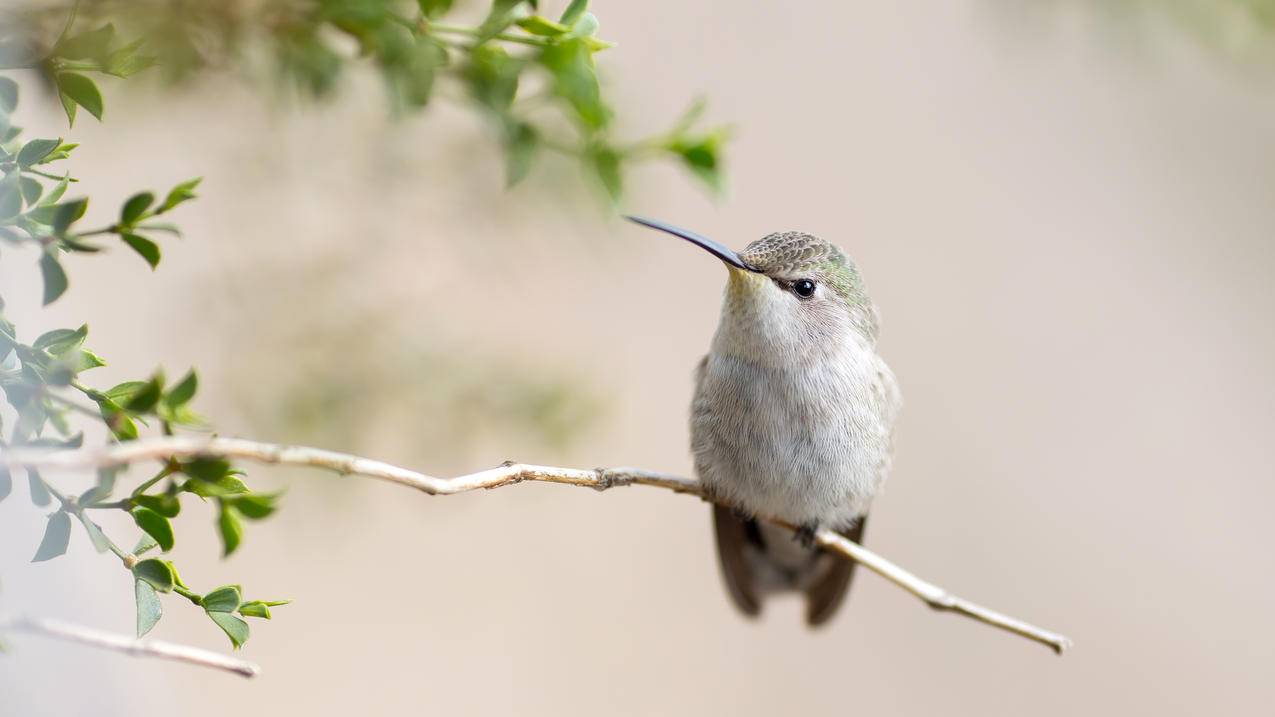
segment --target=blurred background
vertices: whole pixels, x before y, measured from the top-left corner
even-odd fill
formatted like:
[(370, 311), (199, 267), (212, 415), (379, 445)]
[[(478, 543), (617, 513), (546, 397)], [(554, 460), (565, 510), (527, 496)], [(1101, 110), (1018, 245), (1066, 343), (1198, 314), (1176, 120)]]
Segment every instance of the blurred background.
[[(1265, 525), (1275, 494), (1274, 284), (1275, 103), (1263, 29), (1241, 10), (1217, 23), (1133, 3), (962, 1), (934, 3), (594, 3), (614, 49), (598, 59), (624, 129), (658, 132), (697, 94), (711, 98), (711, 117), (734, 124), (725, 197), (716, 201), (670, 164), (645, 165), (632, 174), (623, 208), (695, 229), (738, 248), (772, 230), (801, 229), (835, 240), (858, 260), (884, 316), (881, 350), (900, 378), (905, 398), (893, 477), (875, 508), (867, 546), (955, 593), (1073, 637), (1067, 656), (961, 618), (934, 612), (866, 570), (830, 629), (808, 632), (796, 599), (773, 601), (756, 623), (737, 616), (720, 586), (706, 505), (658, 490), (585, 491), (535, 484), (439, 499), (373, 481), (247, 465), (254, 485), (288, 490), (278, 515), (247, 527), (244, 550), (222, 562), (209, 510), (189, 500), (175, 560), (202, 587), (240, 580), (251, 595), (292, 597), (241, 651), (265, 670), (255, 681), (18, 635), (0, 666), (2, 715), (301, 714), (741, 714), (882, 712), (899, 714), (1256, 713), (1273, 698), (1275, 563)], [(498, 148), (472, 116), (441, 104), (420, 116), (389, 118), (375, 79), (353, 77), (337, 98), (316, 108), (282, 104), (232, 78), (211, 76), (175, 94), (120, 86), (108, 123), (76, 122), (77, 170), (104, 221), (129, 191), (204, 175), (200, 201), (181, 208), (185, 236), (154, 275), (134, 256), (66, 260), (76, 284), (52, 310), (39, 312), (35, 272), (19, 261), (0, 269), (11, 311), (30, 324), (91, 324), (95, 349), (112, 360), (93, 380), (104, 385), (146, 372), (158, 356), (172, 376), (199, 365), (202, 391), (195, 407), (227, 435), (320, 445), (450, 475), (513, 460), (578, 467), (629, 465), (689, 473), (686, 420), (693, 372), (716, 324), (725, 272), (701, 251), (619, 221), (569, 163), (548, 161), (506, 193)], [(65, 560), (28, 564), (45, 519), (23, 499), (0, 503), (0, 608), (132, 632), (131, 581), (77, 533)], [(153, 637), (227, 651), (227, 642), (198, 611), (173, 601)], [(26, 102), (20, 118), (38, 136), (66, 133), (57, 102)], [(75, 272), (104, 261), (113, 272)], [(86, 477), (51, 476), (72, 488)]]

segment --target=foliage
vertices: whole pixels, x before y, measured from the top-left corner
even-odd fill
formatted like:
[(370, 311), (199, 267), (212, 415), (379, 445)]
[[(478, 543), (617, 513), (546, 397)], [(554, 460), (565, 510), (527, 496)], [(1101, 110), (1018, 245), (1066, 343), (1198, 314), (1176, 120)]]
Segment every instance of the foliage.
[[(675, 157), (710, 187), (719, 187), (723, 131), (696, 132), (700, 102), (667, 134), (624, 146), (610, 138), (614, 113), (602, 96), (593, 55), (612, 46), (596, 37), (598, 23), (583, 0), (573, 0), (556, 21), (538, 14), (535, 1), (495, 0), (482, 22), (469, 27), (440, 22), (452, 1), (332, 0), (256, 4), (99, 1), (58, 8), (41, 3), (9, 9), (0, 19), (0, 70), (35, 70), (55, 92), (72, 127), (83, 111), (101, 121), (106, 109), (97, 81), (104, 76), (126, 78), (158, 65), (171, 81), (252, 57), (251, 46), (265, 47), (279, 75), (313, 98), (332, 92), (348, 64), (368, 61), (378, 69), (397, 109), (418, 109), (431, 102), (441, 81), (460, 82), (471, 104), (494, 122), (506, 151), (509, 182), (523, 179), (542, 148), (576, 155), (613, 198), (621, 193), (623, 169), (631, 159), (654, 155)], [(65, 494), (33, 468), (24, 471), (31, 503), (50, 512), (32, 561), (49, 561), (66, 553), (77, 523), (98, 553), (112, 552), (130, 573), (136, 601), (137, 635), (147, 634), (163, 616), (162, 595), (174, 594), (201, 608), (237, 649), (250, 637), (246, 618), (271, 619), (271, 609), (288, 601), (245, 598), (241, 585), (224, 585), (202, 593), (191, 589), (165, 554), (177, 544), (176, 520), (191, 497), (214, 504), (224, 557), (242, 547), (245, 523), (265, 519), (276, 511), (279, 495), (252, 491), (242, 471), (216, 455), (187, 460), (165, 459), (152, 477), (126, 491), (117, 468), (99, 469), (94, 486), (80, 496)], [(208, 428), (191, 407), (200, 386), (194, 368), (172, 383), (159, 371), (103, 389), (91, 386), (83, 376), (106, 361), (88, 346), (89, 327), (55, 329), (31, 338), (6, 318), (0, 296), (0, 387), (9, 408), (0, 407), (0, 452), (12, 446), (81, 447), (90, 424), (98, 424), (109, 442), (132, 441), (151, 431), (165, 435)], [(71, 190), (78, 181), (65, 166), (78, 145), (58, 137), (27, 138), (13, 122), (20, 90), (13, 78), (0, 76), (0, 248), (6, 255), (35, 253), (45, 306), (59, 300), (70, 288), (62, 260), (69, 253), (94, 254), (118, 242), (155, 269), (161, 262), (165, 237), (181, 235), (168, 216), (195, 195), (200, 179), (188, 180), (160, 194), (140, 190), (127, 199), (110, 225), (87, 228), (82, 223), (90, 200)], [(122, 549), (92, 517), (103, 510), (128, 513), (141, 536), (131, 550)], [(538, 419), (551, 424), (570, 407), (551, 391), (531, 402)], [(572, 133), (569, 139), (554, 138), (561, 125), (534, 113), (536, 104), (558, 107)], [(14, 472), (0, 467), (0, 502), (12, 495)], [(539, 80), (541, 89), (527, 97), (524, 88)]]
[[(455, 89), (489, 121), (504, 149), (507, 182), (512, 185), (526, 177), (540, 154), (547, 151), (571, 155), (617, 201), (622, 193), (624, 172), (631, 162), (651, 158), (673, 158), (714, 191), (721, 188), (721, 150), (727, 134), (724, 128), (696, 129), (703, 106), (698, 102), (669, 132), (627, 143), (613, 137), (614, 112), (603, 96), (594, 56), (614, 46), (597, 36), (600, 25), (584, 0), (573, 0), (556, 20), (541, 14), (536, 0), (495, 0), (480, 23), (468, 25), (443, 21), (452, 11), (451, 0), (311, 0), (300, 2), (248, 2), (244, 0), (179, 4), (164, 0), (85, 0), (79, 4), (80, 19), (97, 29), (55, 43), (52, 53), (40, 53), (38, 40), (28, 39), (0, 55), (0, 65), (38, 68), (56, 88), (71, 120), (79, 107), (100, 118), (103, 110), (100, 94), (84, 72), (126, 77), (157, 63), (168, 80), (179, 83), (208, 71), (237, 67), (250, 76), (265, 70), (305, 97), (323, 98), (333, 94), (353, 66), (372, 65), (380, 74), (393, 108), (402, 113), (421, 109)], [(62, 21), (67, 10), (33, 2), (12, 14), (31, 39)], [(118, 40), (117, 26), (147, 40), (144, 46)]]

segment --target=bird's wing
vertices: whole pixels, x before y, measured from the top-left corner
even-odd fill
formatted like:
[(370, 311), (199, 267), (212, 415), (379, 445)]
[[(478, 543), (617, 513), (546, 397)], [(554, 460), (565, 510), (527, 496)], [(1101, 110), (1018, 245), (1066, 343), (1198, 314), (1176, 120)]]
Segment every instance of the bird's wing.
[[(832, 561), (825, 573), (811, 584), (806, 591), (806, 616), (807, 624), (813, 627), (823, 624), (833, 616), (847, 595), (852, 581), (857, 562), (836, 556), (824, 555), (823, 559)], [(857, 544), (862, 542), (867, 516), (863, 515), (853, 527), (840, 533)]]
[(736, 606), (747, 616), (756, 616), (760, 611), (760, 602), (756, 593), (756, 583), (753, 568), (747, 551), (756, 551), (755, 537), (757, 532), (755, 526), (750, 530), (749, 519), (739, 517), (729, 508), (714, 504), (713, 511), (717, 548), (724, 581)]

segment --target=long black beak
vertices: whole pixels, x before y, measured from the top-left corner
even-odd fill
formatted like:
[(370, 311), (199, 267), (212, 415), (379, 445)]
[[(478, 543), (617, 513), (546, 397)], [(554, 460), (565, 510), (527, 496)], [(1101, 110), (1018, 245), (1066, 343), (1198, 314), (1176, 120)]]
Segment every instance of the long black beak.
[(690, 231), (683, 229), (658, 221), (635, 216), (626, 215), (625, 218), (638, 224), (677, 236), (699, 246), (723, 261), (738, 268), (753, 272), (761, 272), (758, 268), (746, 262), (733, 250), (715, 241)]

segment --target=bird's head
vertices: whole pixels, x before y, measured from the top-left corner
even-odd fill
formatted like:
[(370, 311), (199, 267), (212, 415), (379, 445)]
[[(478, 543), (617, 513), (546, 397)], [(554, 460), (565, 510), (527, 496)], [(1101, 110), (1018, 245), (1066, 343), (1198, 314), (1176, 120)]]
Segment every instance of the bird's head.
[(877, 313), (853, 261), (836, 245), (812, 235), (800, 232), (773, 233), (755, 241), (738, 253), (719, 243), (695, 233), (657, 221), (629, 216), (631, 221), (678, 236), (710, 252), (725, 264), (730, 275), (714, 350), (756, 362), (778, 364), (815, 360), (841, 350), (850, 342), (874, 345), (877, 337)]

